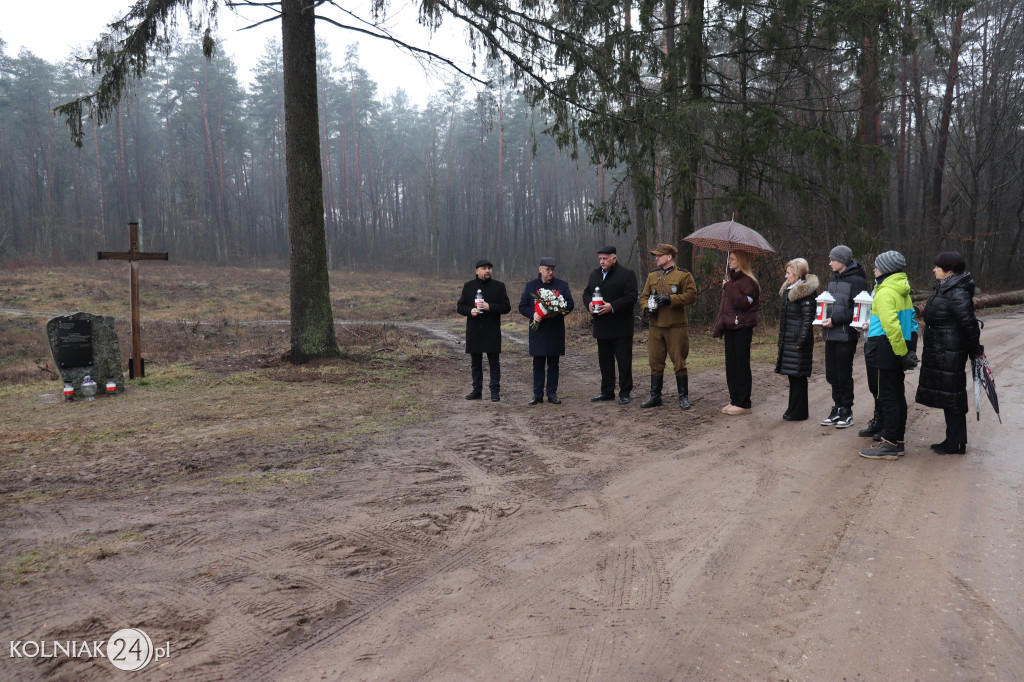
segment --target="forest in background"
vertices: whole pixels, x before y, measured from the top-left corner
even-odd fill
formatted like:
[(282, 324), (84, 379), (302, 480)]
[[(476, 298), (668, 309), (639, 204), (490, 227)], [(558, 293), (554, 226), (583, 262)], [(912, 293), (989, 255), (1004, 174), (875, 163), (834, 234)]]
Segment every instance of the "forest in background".
[[(50, 110), (83, 90), (88, 77), (72, 63), (54, 65), (25, 52), (0, 64), (0, 258), (91, 259), (96, 249), (126, 249), (126, 221), (139, 220), (145, 249), (171, 251), (176, 261), (244, 265), (288, 262), (284, 169), (283, 90), (280, 46), (269, 43), (248, 90), (241, 86), (232, 60), (221, 57), (206, 61), (196, 40), (180, 42), (155, 66), (109, 125), (91, 128), (82, 149), (75, 149), (62, 122)], [(321, 43), (319, 85), (328, 256), (332, 267), (362, 264), (426, 272), (466, 271), (482, 253), (513, 268), (538, 253), (563, 253), (590, 263), (601, 234), (586, 223), (587, 205), (599, 200), (600, 178), (594, 167), (577, 163), (543, 134), (544, 120), (513, 91), (492, 91), (470, 98), (458, 83), (417, 109), (400, 92), (384, 101), (350, 49), (340, 67), (332, 67), (328, 48)]]
[[(491, 87), (472, 97), (457, 83), (419, 109), (399, 94), (382, 100), (351, 49), (336, 66), (320, 41), (319, 97), (328, 255), (331, 266), (366, 265), (424, 272), (461, 272), (482, 253), (507, 271), (528, 272), (539, 253), (558, 256), (568, 273), (594, 267), (593, 246), (612, 240), (630, 254), (732, 215), (764, 233), (784, 257), (806, 255), (820, 272), (830, 245), (845, 241), (861, 256), (896, 247), (907, 254), (913, 271), (924, 275), (936, 250), (960, 249), (988, 287), (1021, 283), (1017, 260), (1024, 224), (1024, 10), (1020, 1), (964, 3), (874, 3), (835, 11), (826, 3), (800, 2), (786, 12), (771, 3), (625, 5), (616, 17), (642, 37), (608, 51), (623, 60), (620, 86), (582, 96), (581, 82), (561, 82), (578, 94), (572, 108), (520, 88), (499, 63), (487, 62)], [(177, 261), (234, 264), (287, 262), (288, 246), (284, 185), (281, 49), (269, 43), (249, 88), (243, 88), (229, 59), (204, 60), (197, 36), (174, 42), (107, 125), (88, 128), (84, 148), (75, 149), (53, 107), (92, 87), (90, 74), (74, 61), (52, 65), (28, 53), (0, 56), (0, 259), (89, 260), (98, 249), (124, 249), (126, 220), (140, 220), (146, 250), (170, 250)], [(699, 9), (702, 17), (698, 70), (701, 89), (682, 106), (682, 88), (666, 87), (684, 62), (656, 61), (695, 44), (673, 28)], [(721, 258), (707, 254), (692, 265), (700, 272), (719, 267)], [(615, 73), (591, 54), (592, 73)]]

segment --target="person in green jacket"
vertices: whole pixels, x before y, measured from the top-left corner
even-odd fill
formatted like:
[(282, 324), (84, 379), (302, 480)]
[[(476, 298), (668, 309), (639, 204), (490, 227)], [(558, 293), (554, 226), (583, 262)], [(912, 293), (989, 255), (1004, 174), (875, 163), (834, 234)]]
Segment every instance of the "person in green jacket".
[(875, 289), (864, 352), (866, 363), (877, 372), (877, 396), (883, 415), (884, 426), (881, 441), (860, 452), (861, 456), (870, 459), (894, 460), (903, 454), (907, 416), (907, 403), (905, 393), (905, 372), (917, 366), (916, 345), (917, 322), (910, 294), (910, 286), (905, 270), (907, 262), (901, 253), (891, 250), (876, 256), (874, 263)]

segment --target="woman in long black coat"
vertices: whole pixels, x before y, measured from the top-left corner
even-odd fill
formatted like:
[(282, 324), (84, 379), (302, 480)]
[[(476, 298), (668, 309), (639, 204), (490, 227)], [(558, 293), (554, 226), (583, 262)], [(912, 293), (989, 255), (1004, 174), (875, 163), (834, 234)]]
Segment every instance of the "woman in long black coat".
[(978, 355), (983, 349), (980, 343), (980, 327), (975, 314), (973, 299), (976, 286), (970, 273), (965, 271), (966, 265), (963, 256), (957, 252), (943, 252), (935, 257), (933, 271), (937, 280), (934, 293), (927, 303), (923, 313), (925, 326), (919, 385), (916, 395), (916, 402), (923, 405), (943, 409), (946, 427), (945, 441), (931, 445), (932, 450), (938, 454), (965, 454), (967, 440), (966, 415), (969, 410), (966, 383), (966, 365), (969, 355)]
[(787, 262), (784, 283), (779, 291), (782, 298), (776, 373), (788, 376), (790, 385), (788, 405), (782, 419), (788, 421), (802, 421), (808, 419), (808, 378), (812, 372), (814, 337), (812, 325), (815, 315), (815, 298), (819, 284), (818, 277), (808, 273), (809, 267), (805, 259), (797, 258)]

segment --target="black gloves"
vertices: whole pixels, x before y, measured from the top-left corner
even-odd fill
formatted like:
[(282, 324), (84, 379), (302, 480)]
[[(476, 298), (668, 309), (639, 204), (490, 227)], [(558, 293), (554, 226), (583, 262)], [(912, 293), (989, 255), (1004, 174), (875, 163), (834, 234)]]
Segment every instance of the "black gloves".
[(919, 364), (919, 360), (915, 352), (909, 352), (900, 358), (902, 367), (905, 371), (913, 370)]
[(671, 304), (671, 300), (668, 295), (660, 294), (656, 294), (655, 297), (655, 301), (659, 308), (668, 306)]

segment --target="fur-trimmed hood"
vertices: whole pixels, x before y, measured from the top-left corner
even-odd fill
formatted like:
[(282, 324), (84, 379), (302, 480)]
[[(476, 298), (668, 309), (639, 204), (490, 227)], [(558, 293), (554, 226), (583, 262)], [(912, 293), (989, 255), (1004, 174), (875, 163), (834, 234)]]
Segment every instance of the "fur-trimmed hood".
[[(791, 289), (788, 290), (788, 299), (792, 302), (816, 293), (819, 286), (819, 280), (814, 274), (808, 274), (803, 281), (799, 283)], [(780, 289), (780, 295), (786, 295), (788, 284), (784, 283)]]

